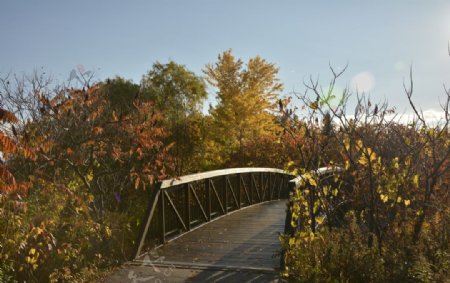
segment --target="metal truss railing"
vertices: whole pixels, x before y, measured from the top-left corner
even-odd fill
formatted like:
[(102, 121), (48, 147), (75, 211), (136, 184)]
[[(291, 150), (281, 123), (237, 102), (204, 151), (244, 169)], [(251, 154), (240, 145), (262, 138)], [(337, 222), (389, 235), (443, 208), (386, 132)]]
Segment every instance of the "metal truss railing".
[(138, 244), (135, 258), (148, 251), (202, 225), (229, 213), (251, 205), (273, 200), (288, 198), (290, 188), (289, 181), (295, 177), (282, 170), (269, 168), (234, 168), (189, 175), (164, 181), (158, 184), (151, 197), (147, 213)]

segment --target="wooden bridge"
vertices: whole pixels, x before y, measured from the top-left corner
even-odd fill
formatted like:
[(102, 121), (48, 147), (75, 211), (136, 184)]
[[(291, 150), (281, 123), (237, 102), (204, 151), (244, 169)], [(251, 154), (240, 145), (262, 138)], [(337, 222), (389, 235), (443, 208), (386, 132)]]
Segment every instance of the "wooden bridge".
[[(139, 239), (135, 259), (110, 277), (106, 282), (277, 282), (282, 261), (279, 237), (290, 225), (290, 213), (287, 213), (287, 199), (291, 190), (298, 186), (300, 179), (281, 170), (268, 168), (236, 168), (200, 173), (163, 181), (153, 192), (150, 200), (146, 218)], [(333, 173), (335, 168), (321, 168), (317, 172), (323, 179)]]

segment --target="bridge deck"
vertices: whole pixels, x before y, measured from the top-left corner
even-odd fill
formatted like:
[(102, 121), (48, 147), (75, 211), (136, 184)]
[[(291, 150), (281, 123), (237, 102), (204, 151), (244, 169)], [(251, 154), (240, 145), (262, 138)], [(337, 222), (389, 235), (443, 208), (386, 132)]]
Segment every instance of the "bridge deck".
[[(264, 282), (275, 280), (280, 263), (279, 255), (281, 248), (278, 238), (279, 233), (284, 230), (286, 201), (271, 201), (237, 211), (205, 225), (170, 242), (139, 259), (134, 263), (141, 266), (127, 267), (127, 279), (120, 282), (131, 282), (131, 275), (137, 276), (136, 280), (143, 279), (147, 276), (156, 276), (163, 282), (222, 282), (236, 282)], [(177, 276), (181, 274), (189, 274), (188, 278), (183, 275)]]

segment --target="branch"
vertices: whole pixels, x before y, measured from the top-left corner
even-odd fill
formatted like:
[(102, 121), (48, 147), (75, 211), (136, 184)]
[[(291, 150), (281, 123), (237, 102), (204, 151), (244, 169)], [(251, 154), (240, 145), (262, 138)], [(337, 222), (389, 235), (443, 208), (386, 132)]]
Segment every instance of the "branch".
[(423, 124), (424, 125), (426, 126), (426, 123), (423, 117), (423, 113), (421, 114), (416, 108), (412, 100), (413, 88), (413, 83), (412, 70), (412, 66), (410, 67), (409, 82), (409, 88), (406, 87), (405, 81), (403, 81), (403, 87), (408, 99), (409, 103), (417, 117)]

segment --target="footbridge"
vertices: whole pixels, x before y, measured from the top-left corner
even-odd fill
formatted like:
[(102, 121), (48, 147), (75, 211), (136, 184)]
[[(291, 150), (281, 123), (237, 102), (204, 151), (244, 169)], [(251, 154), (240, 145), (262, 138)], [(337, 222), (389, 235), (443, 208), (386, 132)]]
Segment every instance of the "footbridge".
[[(279, 238), (279, 234), (290, 233), (290, 215), (288, 207), (290, 192), (301, 184), (301, 178), (290, 174), (282, 170), (270, 168), (234, 168), (232, 169), (218, 170), (184, 176), (163, 181), (157, 185), (150, 198), (147, 212), (139, 238), (134, 260), (111, 277), (107, 282), (169, 282), (277, 282), (280, 269), (283, 263), (282, 251)], [(323, 180), (331, 176), (336, 168), (321, 168), (315, 171)]]

